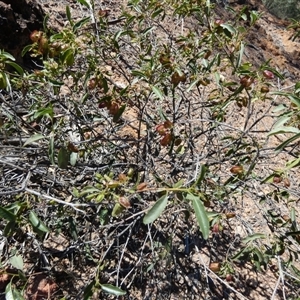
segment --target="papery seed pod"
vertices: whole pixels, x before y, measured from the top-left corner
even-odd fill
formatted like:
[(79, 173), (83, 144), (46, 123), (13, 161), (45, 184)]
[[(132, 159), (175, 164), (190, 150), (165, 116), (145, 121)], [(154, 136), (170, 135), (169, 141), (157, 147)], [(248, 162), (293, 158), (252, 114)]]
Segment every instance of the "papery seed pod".
[(231, 212), (227, 213), (225, 213), (226, 218), (229, 219), (233, 218), (237, 215), (235, 213)]
[(105, 101), (101, 101), (98, 105), (99, 108), (106, 108), (110, 107), (110, 106), (109, 102)]
[(277, 184), (281, 182), (282, 181), (282, 177), (280, 175), (276, 174), (277, 175), (274, 175), (273, 179), (273, 183)]
[(176, 146), (178, 146), (182, 143), (182, 139), (178, 138), (176, 138), (174, 142), (175, 147)]
[(155, 129), (158, 134), (162, 136), (166, 134), (166, 129), (163, 124), (160, 124), (156, 126), (156, 129)]
[(127, 176), (124, 174), (122, 173), (118, 175), (118, 178), (120, 182), (126, 182), (127, 180)]
[(128, 208), (132, 207), (131, 206), (131, 203), (130, 202), (127, 198), (123, 197), (121, 197), (119, 198), (119, 202), (123, 207)]
[(43, 34), (43, 33), (44, 32), (35, 30), (30, 34), (30, 38), (32, 42), (37, 43), (40, 39)]
[(73, 143), (69, 142), (68, 145), (68, 150), (72, 152), (77, 153), (79, 152), (79, 150)]
[(282, 217), (284, 221), (289, 222), (290, 221), (290, 217), (287, 215), (283, 215)]
[(217, 262), (212, 262), (214, 263), (210, 263), (209, 268), (210, 270), (216, 273), (220, 271), (221, 265), (221, 264)]
[(284, 178), (283, 180), (283, 184), (286, 188), (289, 187), (290, 187), (290, 180), (288, 178)]
[(238, 165), (234, 166), (230, 169), (230, 171), (233, 175), (234, 174), (243, 174), (244, 170), (242, 166)]
[(220, 228), (218, 223), (217, 223), (213, 225), (212, 230), (213, 233), (219, 233), (220, 232)]
[(274, 73), (268, 70), (264, 70), (263, 72), (263, 76), (267, 79), (274, 79), (275, 77)]
[(97, 82), (96, 78), (91, 78), (88, 82), (87, 86), (88, 88), (88, 89), (92, 90), (96, 88), (97, 84)]
[(162, 146), (166, 146), (170, 144), (171, 143), (173, 138), (171, 134), (172, 133), (166, 133), (162, 139), (161, 139), (160, 143)]
[(232, 274), (226, 274), (226, 277), (225, 278), (227, 282), (232, 282), (233, 281), (233, 277)]
[(119, 109), (119, 107), (118, 103), (114, 102), (113, 101), (109, 107), (109, 113), (112, 115), (118, 114), (117, 113)]
[(245, 76), (240, 79), (240, 83), (243, 87), (247, 88), (251, 86), (251, 85), (254, 81), (254, 78), (253, 77)]
[(173, 127), (173, 123), (171, 121), (167, 120), (166, 120), (163, 125), (164, 125), (165, 128), (169, 129)]
[(264, 93), (268, 93), (269, 91), (269, 87), (265, 86), (262, 86), (261, 88), (261, 92)]
[(136, 188), (137, 191), (141, 191), (145, 189), (147, 187), (147, 183), (143, 182), (144, 183), (140, 183)]
[(41, 54), (46, 55), (49, 51), (49, 45), (48, 40), (44, 34), (42, 34), (38, 42), (38, 49)]
[(216, 21), (214, 22), (216, 26), (221, 26), (219, 25), (224, 24), (224, 21), (220, 19), (216, 19), (218, 20), (214, 20)]

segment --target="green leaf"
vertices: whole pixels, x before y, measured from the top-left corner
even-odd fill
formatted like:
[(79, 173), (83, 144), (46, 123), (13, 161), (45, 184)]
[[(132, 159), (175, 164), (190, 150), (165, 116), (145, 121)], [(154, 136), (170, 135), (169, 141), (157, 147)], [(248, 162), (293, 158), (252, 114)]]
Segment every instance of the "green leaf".
[(54, 150), (54, 137), (55, 136), (51, 135), (49, 143), (49, 147), (48, 152), (50, 162), (53, 166), (55, 164), (54, 153), (55, 155)]
[(78, 29), (80, 29), (82, 26), (91, 21), (91, 18), (89, 17), (85, 17), (87, 18), (84, 18), (81, 20), (75, 23), (73, 27), (73, 32), (76, 33)]
[(78, 234), (77, 230), (76, 223), (73, 217), (70, 216), (69, 219), (69, 227), (71, 235), (74, 241), (75, 239), (75, 241), (78, 240)]
[(299, 138), (300, 138), (300, 133), (297, 134), (292, 137), (288, 139), (284, 142), (275, 148), (275, 151), (280, 151), (284, 149), (287, 145), (291, 143), (295, 140)]
[(5, 291), (5, 299), (8, 300), (24, 300), (24, 297), (22, 295), (17, 289), (13, 288), (11, 282), (8, 282), (10, 283), (6, 286)]
[(300, 156), (299, 158), (291, 160), (286, 163), (285, 171), (287, 171), (295, 167), (299, 166), (300, 162)]
[(17, 64), (15, 62), (7, 61), (6, 63), (11, 66), (22, 76), (23, 76), (24, 72), (24, 70)]
[(266, 235), (265, 234), (257, 233), (256, 234), (250, 235), (243, 239), (242, 242), (244, 243), (248, 243), (255, 240), (260, 239), (265, 239), (266, 237)]
[(124, 112), (126, 107), (126, 104), (125, 104), (121, 106), (117, 112), (113, 117), (113, 122), (117, 122), (120, 118)]
[(158, 88), (155, 86), (151, 86), (152, 90), (157, 97), (161, 100), (165, 99), (164, 98), (163, 92)]
[(278, 126), (268, 133), (268, 136), (279, 134), (290, 133), (300, 133), (300, 130), (297, 128), (290, 126), (285, 126), (277, 127)]
[(87, 194), (94, 193), (98, 193), (96, 194), (100, 193), (100, 190), (97, 188), (90, 186), (86, 186), (88, 187), (84, 187), (82, 191), (80, 192), (78, 197), (83, 197), (87, 195)]
[(198, 177), (195, 183), (196, 186), (198, 186), (203, 180), (206, 173), (207, 169), (206, 165), (202, 164), (200, 166), (199, 173)]
[(78, 155), (79, 154), (75, 152), (71, 152), (70, 155), (70, 162), (71, 166), (75, 166), (77, 161)]
[(8, 220), (10, 222), (14, 222), (16, 220), (16, 216), (12, 213), (6, 209), (0, 206), (0, 218), (2, 218)]
[(195, 80), (191, 83), (187, 89), (187, 93), (189, 93), (194, 87), (195, 86), (198, 84), (199, 80), (200, 79), (197, 79)]
[(113, 295), (118, 296), (126, 295), (126, 291), (123, 290), (117, 287), (110, 284), (100, 284), (101, 287), (103, 291), (107, 292), (108, 293)]
[(3, 235), (6, 237), (11, 236), (15, 233), (16, 227), (16, 223), (15, 221), (12, 221), (8, 222), (3, 231)]
[(238, 55), (236, 64), (236, 68), (237, 70), (240, 66), (242, 61), (242, 59), (244, 52), (244, 44), (242, 41), (240, 45), (240, 50)]
[(88, 2), (84, 0), (78, 0), (76, 1), (83, 5), (89, 9), (91, 8)]
[(40, 134), (36, 134), (32, 136), (26, 140), (23, 146), (25, 146), (35, 142), (42, 139), (47, 138), (44, 135)]
[(42, 232), (46, 233), (50, 232), (50, 231), (46, 225), (41, 221), (35, 213), (34, 211), (30, 211), (29, 216), (29, 220), (31, 224), (32, 225), (34, 230), (35, 230), (39, 233)]
[(164, 9), (160, 8), (157, 9), (152, 13), (151, 18), (153, 18), (153, 19), (157, 16), (163, 12), (164, 14), (163, 13), (163, 18), (165, 14), (164, 11)]
[[(9, 60), (14, 61), (15, 61), (15, 59), (10, 53), (3, 51), (4, 52), (0, 52), (1, 56), (4, 57)], [(7, 62), (6, 60), (5, 63)]]
[(23, 266), (24, 266), (22, 257), (20, 256), (22, 255), (13, 255), (15, 256), (11, 257), (9, 261), (10, 261), (11, 265), (15, 268), (19, 270), (23, 270)]
[(66, 12), (67, 18), (71, 26), (73, 26), (74, 23), (73, 22), (71, 18), (71, 15), (70, 8), (67, 4), (66, 8)]
[(83, 299), (86, 300), (90, 300), (94, 293), (94, 292), (96, 289), (95, 284), (96, 286), (96, 281), (94, 280), (86, 286), (84, 290), (84, 292)]
[(145, 224), (149, 224), (155, 221), (162, 213), (167, 205), (168, 199), (168, 194), (165, 194), (158, 200), (146, 214), (143, 219), (143, 223)]
[(62, 61), (64, 64), (65, 62), (67, 66), (72, 66), (74, 64), (75, 56), (74, 58), (75, 53), (74, 55), (74, 50), (72, 48), (68, 48), (67, 50), (62, 53)]
[(69, 152), (65, 147), (61, 147), (58, 153), (58, 164), (59, 168), (64, 169), (66, 169), (68, 165), (70, 156)]
[(116, 217), (122, 213), (125, 209), (120, 203), (116, 203), (113, 209), (112, 214), (113, 217)]
[(204, 239), (207, 240), (209, 236), (209, 220), (204, 206), (203, 203), (200, 198), (194, 195), (190, 194), (188, 194), (186, 198), (193, 201), (193, 206), (196, 216), (199, 227)]

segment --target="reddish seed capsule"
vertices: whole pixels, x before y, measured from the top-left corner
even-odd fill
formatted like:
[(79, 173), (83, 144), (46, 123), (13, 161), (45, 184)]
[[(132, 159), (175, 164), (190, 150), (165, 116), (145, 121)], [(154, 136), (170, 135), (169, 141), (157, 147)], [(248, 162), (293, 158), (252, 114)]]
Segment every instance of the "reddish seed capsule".
[(290, 187), (290, 180), (288, 178), (284, 178), (283, 181), (284, 186), (286, 187)]
[(91, 78), (88, 82), (88, 84), (87, 85), (90, 90), (96, 89), (95, 88), (97, 84), (97, 80), (95, 78)]
[(264, 70), (263, 72), (263, 76), (268, 79), (274, 79), (275, 77), (273, 73), (274, 72), (272, 72), (268, 70)]
[(234, 166), (230, 169), (231, 174), (232, 173), (235, 174), (242, 174), (244, 171), (242, 166), (238, 165)]
[(156, 126), (156, 130), (158, 134), (163, 136), (164, 135), (166, 134), (166, 129), (164, 125), (165, 124), (160, 124)]
[(170, 144), (172, 140), (172, 136), (171, 133), (166, 133), (162, 139), (161, 139), (160, 143), (162, 146), (166, 146)]
[(245, 76), (240, 79), (240, 84), (246, 88), (252, 86), (250, 85), (254, 82), (254, 78), (247, 76)]
[(268, 93), (269, 92), (269, 88), (267, 86), (263, 86), (262, 88), (261, 86), (261, 92), (264, 93)]
[(44, 34), (42, 33), (44, 32), (35, 30), (30, 34), (30, 38), (32, 42), (38, 42), (42, 36)]
[(138, 185), (136, 189), (138, 190), (136, 191), (141, 191), (145, 189), (147, 187), (147, 183), (143, 182), (144, 183), (141, 183)]
[(281, 176), (277, 175), (276, 174), (273, 178), (273, 183), (277, 184), (281, 182), (282, 180)]
[(232, 282), (233, 280), (233, 276), (231, 274), (227, 274), (225, 278), (227, 282)]
[(215, 263), (211, 263), (209, 266), (209, 269), (214, 272), (218, 272), (220, 271), (220, 267), (221, 267), (220, 263), (216, 262), (213, 262)]
[(107, 108), (108, 107), (108, 103), (105, 101), (103, 101), (99, 103), (98, 107), (101, 108)]
[(224, 23), (224, 21), (220, 19), (216, 19), (218, 20), (215, 20), (215, 25), (218, 26), (219, 26)]
[(130, 202), (127, 198), (123, 197), (121, 197), (119, 198), (119, 202), (123, 207), (128, 208), (132, 207), (131, 206), (131, 203)]
[(115, 102), (111, 103), (111, 104), (109, 108), (109, 113), (112, 115), (116, 115), (119, 109), (119, 105)]

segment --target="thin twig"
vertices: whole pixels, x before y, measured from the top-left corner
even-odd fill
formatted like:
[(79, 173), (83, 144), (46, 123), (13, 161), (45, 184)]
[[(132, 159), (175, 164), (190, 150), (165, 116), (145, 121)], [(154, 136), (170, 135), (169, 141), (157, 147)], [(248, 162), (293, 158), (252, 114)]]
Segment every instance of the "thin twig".
[(83, 207), (87, 207), (91, 206), (89, 204), (71, 203), (58, 199), (48, 195), (42, 194), (41, 193), (31, 189), (27, 188), (25, 188), (25, 191), (29, 193), (45, 199), (50, 201), (54, 201), (58, 203), (72, 207), (73, 209), (77, 211), (85, 214), (86, 212), (82, 210), (77, 208), (79, 206)]

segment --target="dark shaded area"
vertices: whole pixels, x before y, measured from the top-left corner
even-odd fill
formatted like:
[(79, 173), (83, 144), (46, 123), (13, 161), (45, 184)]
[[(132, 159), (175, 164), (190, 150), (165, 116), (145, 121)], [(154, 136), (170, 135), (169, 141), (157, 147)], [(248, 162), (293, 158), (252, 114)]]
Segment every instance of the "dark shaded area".
[(44, 15), (42, 8), (35, 1), (27, 0), (4, 0), (0, 2), (0, 48), (10, 53), (15, 57), (17, 62), (23, 66), (30, 65), (30, 57), (26, 57), (22, 58), (21, 54), (23, 47), (31, 43), (30, 38), (30, 34), (32, 31), (41, 29)]

